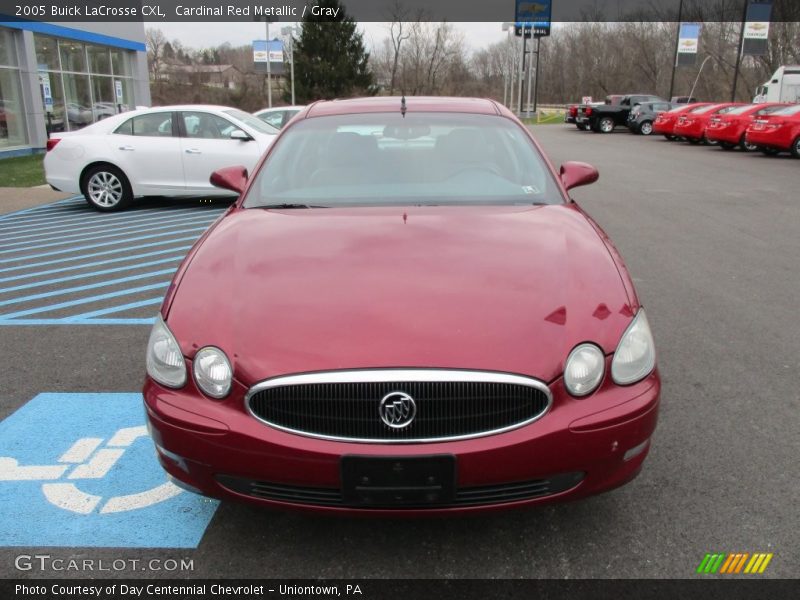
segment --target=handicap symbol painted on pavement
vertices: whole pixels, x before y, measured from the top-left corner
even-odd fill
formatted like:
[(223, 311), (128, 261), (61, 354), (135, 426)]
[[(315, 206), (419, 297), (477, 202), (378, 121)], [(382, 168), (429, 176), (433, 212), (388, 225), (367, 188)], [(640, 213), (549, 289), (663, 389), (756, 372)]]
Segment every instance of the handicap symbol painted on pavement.
[(0, 515), (0, 546), (147, 547), (196, 547), (217, 507), (219, 502), (186, 492), (169, 482), (159, 464), (145, 425), (141, 394), (130, 393), (70, 394), (45, 393), (37, 396), (0, 424)]

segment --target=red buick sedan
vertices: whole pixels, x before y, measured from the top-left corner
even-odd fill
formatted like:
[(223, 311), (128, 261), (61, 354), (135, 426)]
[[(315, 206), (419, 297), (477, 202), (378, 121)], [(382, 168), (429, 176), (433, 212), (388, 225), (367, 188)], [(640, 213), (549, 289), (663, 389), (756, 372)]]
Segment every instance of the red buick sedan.
[(706, 129), (706, 136), (708, 140), (719, 143), (720, 147), (725, 150), (731, 150), (738, 146), (744, 151), (753, 151), (757, 149), (755, 145), (748, 143), (745, 138), (747, 127), (758, 117), (770, 114), (788, 105), (774, 102), (758, 104), (739, 106), (723, 114), (712, 116)]
[(674, 133), (674, 127), (681, 115), (696, 109), (711, 105), (711, 103), (693, 103), (691, 104), (681, 105), (668, 111), (658, 114), (653, 124), (653, 133), (663, 135), (667, 140), (672, 141), (678, 138)]
[(286, 508), (379, 515), (457, 514), (580, 498), (622, 485), (637, 475), (648, 453), (657, 418), (660, 384), (649, 323), (620, 256), (604, 232), (569, 196), (569, 189), (596, 181), (598, 172), (588, 164), (568, 162), (555, 171), (530, 133), (506, 108), (490, 100), (385, 97), (316, 103), (304, 109), (279, 135), (252, 174), (237, 166), (214, 173), (212, 183), (240, 193), (240, 199), (194, 245), (172, 282), (148, 342), (144, 391), (147, 418), (161, 463), (177, 486), (210, 496)]
[(788, 151), (796, 158), (800, 158), (800, 104), (795, 104), (780, 109), (770, 114), (756, 118), (746, 131), (746, 142), (756, 147), (766, 154), (770, 155)]
[(680, 116), (673, 129), (674, 135), (684, 138), (692, 144), (697, 144), (701, 142), (709, 142), (705, 134), (707, 125), (708, 125), (712, 116), (724, 114), (743, 104), (741, 103), (720, 103), (693, 109)]

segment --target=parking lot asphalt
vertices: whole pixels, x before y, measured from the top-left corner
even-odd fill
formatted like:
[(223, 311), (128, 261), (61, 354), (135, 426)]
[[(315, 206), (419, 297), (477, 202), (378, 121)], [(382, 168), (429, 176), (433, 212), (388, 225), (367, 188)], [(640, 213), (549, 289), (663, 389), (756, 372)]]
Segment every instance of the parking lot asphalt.
[[(190, 558), (193, 571), (168, 573), (126, 568), (93, 576), (292, 577), (554, 577), (691, 577), (707, 552), (775, 553), (763, 577), (796, 577), (800, 563), (800, 506), (797, 501), (800, 472), (800, 388), (795, 381), (800, 363), (800, 326), (797, 314), (800, 207), (797, 202), (800, 161), (693, 146), (619, 132), (603, 136), (560, 125), (535, 127), (534, 132), (553, 161), (581, 160), (598, 166), (600, 182), (574, 191), (574, 196), (611, 236), (627, 262), (655, 333), (663, 385), (660, 423), (641, 476), (623, 488), (580, 502), (473, 518), (385, 520), (315, 517), (224, 503), (216, 507), (196, 547), (131, 547), (122, 541), (101, 544), (13, 543), (13, 534), (0, 540), (0, 577), (85, 576), (85, 571), (17, 570), (16, 556), (41, 552), (65, 559)], [(182, 252), (225, 206), (219, 203), (151, 201), (120, 215), (97, 215), (75, 200), (0, 218), (0, 355), (5, 384), (0, 391), (0, 419), (23, 419), (12, 413), (42, 392), (139, 392), (149, 320)], [(48, 444), (50, 431), (16, 443)], [(163, 519), (152, 526), (168, 532), (178, 524)], [(80, 516), (63, 525), (80, 533)]]

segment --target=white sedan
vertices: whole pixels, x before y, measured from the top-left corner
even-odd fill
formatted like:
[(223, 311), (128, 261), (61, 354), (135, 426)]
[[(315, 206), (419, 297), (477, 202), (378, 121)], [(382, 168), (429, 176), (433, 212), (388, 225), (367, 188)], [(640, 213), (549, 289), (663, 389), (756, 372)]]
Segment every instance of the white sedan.
[(277, 130), (249, 113), (233, 108), (205, 105), (186, 105), (142, 109), (112, 116), (75, 132), (54, 134), (48, 141), (44, 165), (47, 182), (57, 190), (83, 194), (89, 204), (100, 211), (120, 210), (130, 204), (135, 197), (148, 196), (186, 197), (231, 195), (228, 191), (212, 186), (208, 179), (213, 172), (226, 166), (243, 165), (250, 171), (277, 135)]
[(276, 107), (263, 109), (253, 113), (257, 117), (266, 123), (278, 129), (282, 129), (295, 115), (305, 108), (305, 106), (283, 106), (281, 107)]

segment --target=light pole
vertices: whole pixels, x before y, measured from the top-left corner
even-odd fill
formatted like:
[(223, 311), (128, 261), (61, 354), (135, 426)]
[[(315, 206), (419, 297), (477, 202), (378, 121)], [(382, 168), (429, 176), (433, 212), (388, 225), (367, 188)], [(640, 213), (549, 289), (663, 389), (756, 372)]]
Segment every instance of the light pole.
[(683, 0), (680, 0), (678, 12), (678, 24), (675, 43), (675, 53), (672, 70), (669, 92), (670, 102), (673, 96), (675, 77), (678, 61), (678, 53), (680, 38), (680, 33), (683, 10)]
[[(503, 104), (509, 107), (509, 99), (513, 104), (513, 96), (514, 64), (515, 62), (513, 53), (510, 54), (510, 65), (508, 66), (509, 70), (504, 77), (504, 97)], [(510, 32), (514, 30), (514, 23), (508, 22), (504, 22), (502, 25), (502, 30), (507, 32), (507, 41), (510, 37)], [(509, 95), (509, 80), (511, 84), (510, 98)], [(507, 50), (508, 48), (508, 41), (507, 43)]]
[(706, 62), (713, 57), (709, 54), (702, 63), (692, 87), (689, 96), (688, 102), (693, 102), (692, 98), (694, 97), (694, 91)]
[(300, 31), (298, 27), (294, 26), (290, 26), (281, 28), (281, 35), (289, 37), (289, 48), (290, 68), (291, 90), (291, 105), (295, 106), (295, 93), (294, 70), (293, 47), (295, 33)]
[[(266, 47), (267, 69), (268, 106), (270, 109), (272, 106), (272, 92), (271, 71), (270, 50), (269, 27), (270, 22), (276, 21), (276, 18), (271, 16), (264, 16), (266, 27)], [(261, 21), (261, 16), (254, 16), (254, 21)]]

